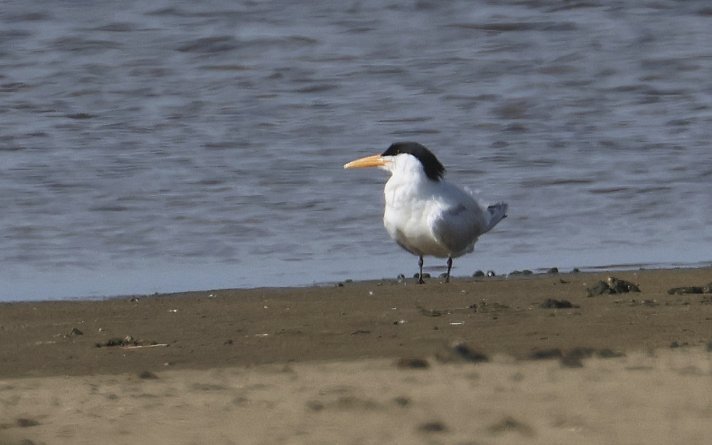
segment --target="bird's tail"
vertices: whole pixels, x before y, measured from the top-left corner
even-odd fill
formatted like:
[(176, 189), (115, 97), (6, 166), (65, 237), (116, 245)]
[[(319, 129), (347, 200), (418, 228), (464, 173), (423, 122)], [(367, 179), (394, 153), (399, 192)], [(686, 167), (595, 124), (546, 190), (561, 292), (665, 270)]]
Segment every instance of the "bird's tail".
[(503, 202), (499, 202), (494, 204), (487, 207), (487, 211), (489, 218), (487, 227), (485, 232), (489, 231), (503, 219), (507, 216), (508, 205)]

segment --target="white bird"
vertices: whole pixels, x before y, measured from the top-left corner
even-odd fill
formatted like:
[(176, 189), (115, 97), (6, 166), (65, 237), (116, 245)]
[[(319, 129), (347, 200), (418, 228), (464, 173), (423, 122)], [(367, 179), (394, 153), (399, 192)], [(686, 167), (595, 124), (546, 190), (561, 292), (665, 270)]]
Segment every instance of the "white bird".
[(469, 193), (443, 179), (445, 169), (432, 152), (423, 145), (413, 142), (396, 142), (381, 154), (360, 158), (344, 165), (344, 169), (376, 167), (389, 171), (392, 175), (385, 185), (385, 201), (384, 224), (390, 236), (405, 250), (419, 257), (419, 283), (423, 284), (423, 256), (428, 255), (447, 259), (446, 283), (449, 281), (453, 258), (472, 252), (479, 236), (489, 231), (506, 216), (508, 204), (500, 202), (483, 209)]

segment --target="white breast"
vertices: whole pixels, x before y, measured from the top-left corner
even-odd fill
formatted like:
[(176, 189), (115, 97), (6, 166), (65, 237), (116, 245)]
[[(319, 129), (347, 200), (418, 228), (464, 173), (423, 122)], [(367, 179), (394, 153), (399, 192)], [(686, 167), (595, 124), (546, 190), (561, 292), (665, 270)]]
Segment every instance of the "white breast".
[(435, 216), (441, 213), (443, 203), (433, 191), (429, 184), (421, 184), (415, 187), (411, 184), (395, 181), (392, 177), (385, 186), (385, 200), (384, 225), (390, 236), (403, 248), (416, 255), (430, 255), (438, 257), (446, 257), (450, 255), (449, 249), (434, 236), (432, 229), (432, 222)]
[(486, 217), (482, 209), (469, 194), (443, 180), (436, 182), (423, 177), (401, 176), (394, 174), (385, 186), (385, 200), (384, 225), (390, 236), (405, 249), (416, 255), (428, 255), (442, 258), (459, 256), (472, 251), (477, 238), (486, 230)]

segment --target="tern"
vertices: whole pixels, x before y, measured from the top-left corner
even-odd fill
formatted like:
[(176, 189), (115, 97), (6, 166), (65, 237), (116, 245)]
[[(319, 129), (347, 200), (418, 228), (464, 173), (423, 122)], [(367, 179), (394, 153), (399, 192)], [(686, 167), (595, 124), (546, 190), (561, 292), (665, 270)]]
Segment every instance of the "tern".
[(384, 225), (391, 238), (405, 250), (419, 257), (419, 284), (423, 284), (423, 256), (447, 258), (446, 282), (449, 282), (453, 259), (473, 251), (475, 243), (481, 235), (489, 231), (506, 216), (508, 204), (501, 202), (483, 208), (469, 193), (444, 179), (445, 168), (429, 149), (417, 142), (395, 142), (381, 154), (364, 157), (345, 164), (344, 169), (376, 167), (389, 171), (391, 176), (384, 186), (385, 202)]

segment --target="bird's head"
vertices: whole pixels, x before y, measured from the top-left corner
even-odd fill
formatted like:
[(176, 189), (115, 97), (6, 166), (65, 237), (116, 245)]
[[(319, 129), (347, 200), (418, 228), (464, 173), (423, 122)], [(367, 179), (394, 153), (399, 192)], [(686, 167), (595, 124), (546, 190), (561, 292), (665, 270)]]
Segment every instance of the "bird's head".
[(439, 161), (431, 151), (421, 144), (414, 142), (397, 142), (390, 145), (390, 147), (381, 154), (369, 156), (355, 160), (344, 165), (345, 169), (357, 168), (378, 167), (386, 170), (394, 174), (398, 173), (419, 172), (423, 173), (429, 179), (433, 181), (439, 181), (443, 176), (445, 172), (445, 168)]

